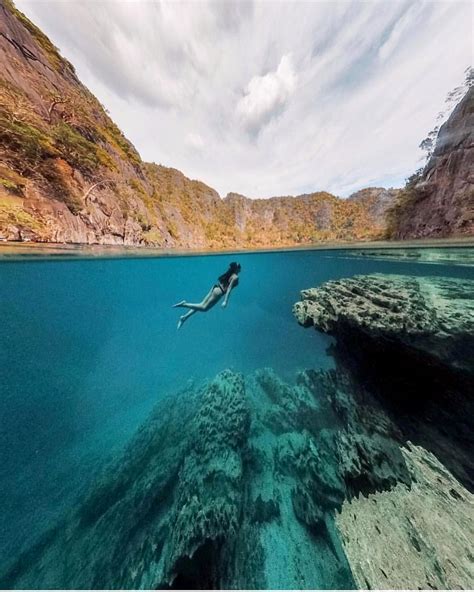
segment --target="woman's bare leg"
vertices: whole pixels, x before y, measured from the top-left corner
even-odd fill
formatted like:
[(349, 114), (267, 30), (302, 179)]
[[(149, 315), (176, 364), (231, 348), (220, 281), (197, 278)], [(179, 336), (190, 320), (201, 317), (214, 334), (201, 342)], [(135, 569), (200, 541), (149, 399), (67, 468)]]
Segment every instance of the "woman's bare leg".
[(190, 317), (198, 311), (194, 310), (189, 310), (187, 313), (180, 317), (177, 328), (180, 329), (184, 322)]
[(189, 303), (185, 301), (182, 301), (174, 305), (174, 307), (181, 307), (188, 308), (192, 310), (197, 311), (204, 312), (208, 310), (219, 300), (222, 295), (222, 293), (219, 288), (213, 287), (211, 289), (204, 299), (199, 303)]
[(191, 316), (197, 312), (205, 312), (214, 306), (222, 296), (222, 292), (219, 288), (213, 287), (206, 296), (202, 302), (197, 304), (189, 303), (184, 301), (174, 306), (181, 307), (185, 307), (190, 309), (185, 315), (181, 316), (178, 322), (178, 330), (186, 320)]

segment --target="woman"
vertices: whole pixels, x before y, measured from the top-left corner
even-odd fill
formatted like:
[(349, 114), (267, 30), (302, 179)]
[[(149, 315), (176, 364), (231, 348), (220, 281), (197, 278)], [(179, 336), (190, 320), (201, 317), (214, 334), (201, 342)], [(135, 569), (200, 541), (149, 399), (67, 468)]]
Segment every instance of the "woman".
[(190, 309), (187, 313), (180, 317), (177, 328), (179, 329), (187, 319), (197, 312), (206, 312), (211, 308), (224, 296), (224, 300), (221, 307), (226, 307), (231, 292), (238, 284), (238, 275), (241, 270), (241, 265), (233, 261), (229, 266), (228, 270), (218, 278), (218, 282), (213, 286), (201, 303), (189, 303), (183, 300), (172, 307), (181, 307)]

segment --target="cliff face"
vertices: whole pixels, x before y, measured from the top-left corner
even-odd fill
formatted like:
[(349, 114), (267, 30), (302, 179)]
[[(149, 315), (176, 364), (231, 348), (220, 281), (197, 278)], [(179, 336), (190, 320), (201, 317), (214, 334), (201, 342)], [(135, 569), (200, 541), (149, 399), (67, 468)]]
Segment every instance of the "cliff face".
[(370, 197), (343, 200), (324, 192), (300, 196), (252, 200), (232, 194), (223, 199), (213, 189), (198, 181), (190, 180), (177, 170), (143, 162), (135, 149), (113, 122), (101, 104), (79, 81), (71, 64), (62, 57), (46, 36), (7, 0), (0, 1), (0, 240), (29, 240), (57, 242), (195, 247), (211, 248), (291, 245), (317, 241), (382, 238), (385, 232), (384, 212), (394, 192), (371, 190)]
[(13, 6), (10, 0), (0, 0), (0, 133), (0, 227), (3, 238), (18, 240), (34, 239), (61, 242), (95, 242), (132, 244), (139, 240), (148, 214), (139, 189), (144, 185), (150, 193), (152, 188), (144, 176), (139, 155), (107, 115), (103, 107), (79, 81), (71, 64), (63, 59), (47, 37)]
[(408, 187), (401, 193), (400, 198), (392, 214), (392, 237), (399, 239), (425, 237), (443, 237), (453, 235), (472, 235), (474, 231), (474, 87), (471, 87), (446, 122), (440, 129), (435, 149), (418, 182), (412, 187)]

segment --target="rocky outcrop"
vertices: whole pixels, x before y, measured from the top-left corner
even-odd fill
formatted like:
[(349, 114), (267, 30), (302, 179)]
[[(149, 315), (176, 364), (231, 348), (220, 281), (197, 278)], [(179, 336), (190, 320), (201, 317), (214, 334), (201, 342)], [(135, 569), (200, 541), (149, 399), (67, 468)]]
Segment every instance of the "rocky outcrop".
[(79, 81), (72, 65), (63, 58), (48, 38), (15, 7), (11, 0), (0, 0), (0, 240), (125, 245), (149, 245), (161, 247), (220, 248), (286, 246), (330, 240), (366, 240), (383, 237), (386, 227), (383, 213), (394, 192), (374, 189), (362, 199), (344, 200), (325, 192), (256, 200), (233, 194), (221, 199), (215, 190), (199, 181), (188, 179), (178, 170), (142, 161), (138, 153), (110, 118), (102, 105)]
[(401, 192), (399, 201), (391, 214), (391, 231), (393, 238), (401, 239), (425, 237), (443, 237), (455, 235), (474, 235), (474, 87), (470, 87), (462, 100), (456, 107), (447, 121), (440, 129), (433, 154), (416, 182)]
[(305, 326), (313, 326), (322, 331), (340, 337), (348, 336), (352, 338), (355, 332), (366, 340), (375, 340), (378, 347), (398, 345), (401, 349), (410, 350), (410, 355), (431, 361), (431, 365), (441, 365), (446, 369), (452, 369), (472, 376), (474, 370), (472, 362), (474, 355), (474, 281), (443, 278), (425, 278), (398, 276), (370, 275), (328, 282), (319, 288), (301, 291), (302, 300), (294, 306), (294, 313), (299, 323)]
[(474, 404), (471, 394), (474, 384), (474, 285), (473, 281), (438, 277), (415, 277), (374, 275), (356, 277), (326, 283), (319, 288), (302, 291), (302, 300), (295, 305), (294, 312), (300, 324), (334, 335), (337, 341), (335, 354), (342, 366), (349, 370), (358, 383), (369, 387), (371, 392), (379, 398), (406, 438), (433, 452), (464, 485), (474, 490), (474, 465), (471, 452), (474, 444), (472, 419)]

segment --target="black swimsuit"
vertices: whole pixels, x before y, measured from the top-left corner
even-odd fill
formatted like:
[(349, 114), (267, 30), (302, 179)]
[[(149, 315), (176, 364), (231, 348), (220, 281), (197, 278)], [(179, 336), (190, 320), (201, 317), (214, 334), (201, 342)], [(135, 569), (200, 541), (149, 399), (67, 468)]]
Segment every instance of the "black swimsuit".
[[(226, 284), (224, 286), (221, 282), (219, 278), (218, 282), (213, 286), (219, 288), (221, 288), (220, 289), (223, 295), (226, 292), (229, 286), (231, 279), (232, 276), (230, 276), (227, 280)], [(234, 283), (234, 287), (238, 285), (238, 275)]]

